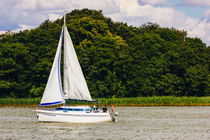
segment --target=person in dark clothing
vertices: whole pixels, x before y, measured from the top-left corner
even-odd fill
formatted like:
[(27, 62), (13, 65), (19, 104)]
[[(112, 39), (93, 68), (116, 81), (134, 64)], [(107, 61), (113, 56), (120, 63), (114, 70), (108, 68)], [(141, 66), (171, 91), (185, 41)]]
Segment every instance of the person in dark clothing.
[(104, 113), (107, 112), (107, 108), (105, 104), (103, 107), (103, 111)]

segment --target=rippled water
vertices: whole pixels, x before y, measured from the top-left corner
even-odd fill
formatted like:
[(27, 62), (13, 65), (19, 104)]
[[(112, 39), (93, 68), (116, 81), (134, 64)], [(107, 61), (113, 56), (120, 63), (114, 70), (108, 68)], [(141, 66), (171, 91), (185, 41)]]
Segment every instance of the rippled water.
[(81, 140), (92, 139), (108, 139), (112, 140), (120, 139), (131, 140), (136, 139), (140, 140), (153, 139), (171, 139), (198, 140), (210, 140), (210, 107), (119, 107), (115, 109), (119, 112), (119, 121), (114, 123), (112, 122), (107, 123), (85, 124), (59, 123), (38, 123), (36, 119), (36, 115), (35, 108), (13, 108), (9, 107), (7, 108), (0, 108), (0, 139), (13, 139), (17, 140), (28, 139), (39, 139), (43, 140), (54, 139), (58, 140), (63, 139), (77, 139)]

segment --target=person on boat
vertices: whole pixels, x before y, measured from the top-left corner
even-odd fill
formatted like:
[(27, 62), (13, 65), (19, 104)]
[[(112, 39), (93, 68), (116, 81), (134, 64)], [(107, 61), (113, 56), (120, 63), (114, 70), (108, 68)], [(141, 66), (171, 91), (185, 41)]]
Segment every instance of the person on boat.
[(113, 113), (114, 110), (114, 106), (112, 104), (111, 109)]
[(97, 107), (93, 106), (92, 109), (92, 110), (94, 113), (96, 109), (95, 108)]
[(106, 105), (104, 105), (102, 110), (103, 110), (104, 113), (107, 112), (107, 109)]
[(98, 113), (100, 112), (100, 108), (98, 106), (96, 109), (97, 114)]
[(94, 113), (98, 112), (98, 106), (97, 108), (94, 104), (93, 111), (94, 112), (96, 112)]
[(90, 112), (93, 112), (93, 106), (90, 106)]

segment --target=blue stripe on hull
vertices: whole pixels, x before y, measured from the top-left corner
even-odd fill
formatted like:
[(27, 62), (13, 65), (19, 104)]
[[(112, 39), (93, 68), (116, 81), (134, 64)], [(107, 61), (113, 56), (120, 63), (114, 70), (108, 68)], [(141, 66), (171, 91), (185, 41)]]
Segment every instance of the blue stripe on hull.
[(44, 105), (42, 106), (47, 105), (54, 105), (62, 103), (62, 101), (58, 101), (58, 102), (44, 103), (43, 103), (39, 105)]

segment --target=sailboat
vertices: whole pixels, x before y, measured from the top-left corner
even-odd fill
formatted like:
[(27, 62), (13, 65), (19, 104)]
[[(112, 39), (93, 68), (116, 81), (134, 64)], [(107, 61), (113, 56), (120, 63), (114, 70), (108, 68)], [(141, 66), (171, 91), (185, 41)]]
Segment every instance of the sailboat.
[[(72, 41), (65, 22), (66, 22), (65, 13), (64, 14), (64, 24), (62, 28), (60, 37), (56, 53), (54, 60), (45, 90), (41, 100), (40, 106), (49, 106), (53, 105), (64, 104), (64, 105), (51, 110), (41, 109), (36, 110), (37, 112), (37, 117), (39, 122), (62, 122), (83, 123), (100, 122), (109, 121), (113, 121), (114, 119), (113, 115), (108, 111), (102, 112), (104, 111), (92, 111), (90, 106), (69, 106), (65, 105), (65, 99), (75, 100), (90, 101), (94, 101), (92, 99), (86, 82), (81, 68), (76, 54)], [(62, 42), (64, 40), (64, 64), (63, 68), (64, 70), (63, 85), (63, 89), (62, 87), (60, 67), (61, 58)]]

